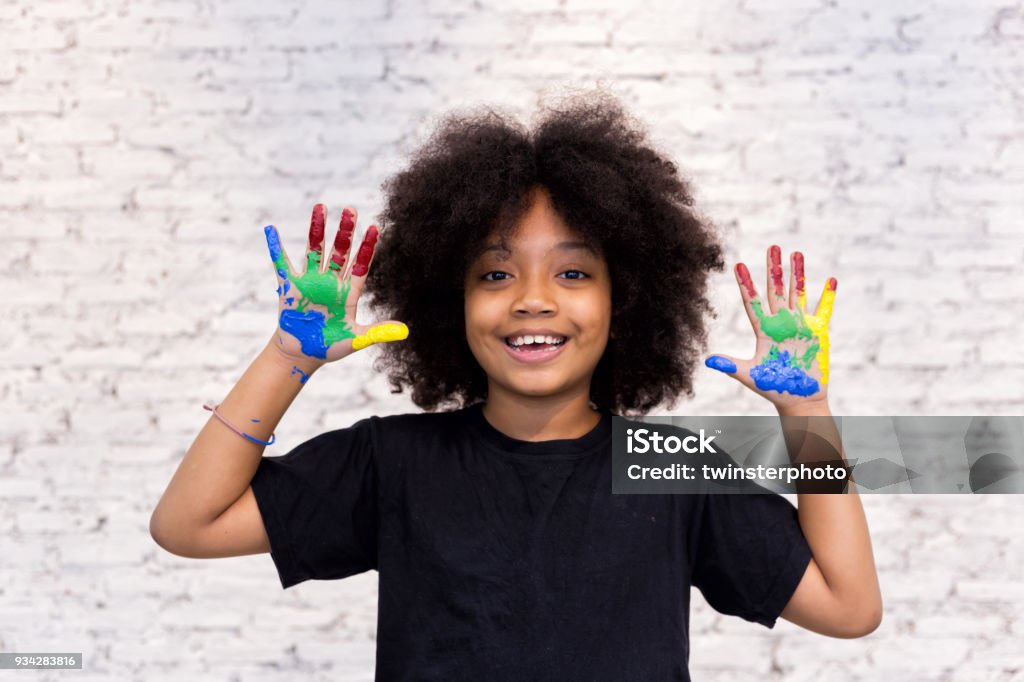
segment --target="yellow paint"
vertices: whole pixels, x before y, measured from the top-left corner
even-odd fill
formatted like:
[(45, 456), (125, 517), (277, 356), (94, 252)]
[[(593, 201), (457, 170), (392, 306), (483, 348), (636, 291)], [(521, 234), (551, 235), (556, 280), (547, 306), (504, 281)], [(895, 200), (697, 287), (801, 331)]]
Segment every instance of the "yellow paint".
[(806, 310), (806, 291), (802, 289), (798, 291), (798, 304), (799, 310), (804, 311)]
[(832, 312), (835, 293), (826, 283), (817, 314), (813, 315), (805, 315), (805, 322), (819, 342), (820, 346), (816, 359), (822, 374), (821, 384), (827, 385), (829, 380), (829, 368), (828, 361), (830, 344), (829, 339), (828, 326)]
[(353, 339), (352, 344), (353, 350), (358, 350), (376, 343), (403, 340), (408, 337), (408, 327), (402, 323), (386, 323), (369, 328), (365, 334), (357, 336)]

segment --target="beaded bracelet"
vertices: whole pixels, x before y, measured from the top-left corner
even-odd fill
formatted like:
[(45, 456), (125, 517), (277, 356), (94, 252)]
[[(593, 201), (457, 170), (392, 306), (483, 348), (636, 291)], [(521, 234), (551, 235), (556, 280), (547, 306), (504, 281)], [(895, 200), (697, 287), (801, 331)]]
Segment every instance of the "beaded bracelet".
[[(269, 445), (274, 443), (277, 437), (272, 433), (269, 441), (263, 441), (255, 438), (241, 431), (230, 423), (218, 413), (216, 408), (220, 405), (214, 405), (204, 404), (203, 408), (212, 412), (215, 417), (237, 434), (255, 443), (263, 445)], [(260, 420), (252, 420), (256, 422)]]

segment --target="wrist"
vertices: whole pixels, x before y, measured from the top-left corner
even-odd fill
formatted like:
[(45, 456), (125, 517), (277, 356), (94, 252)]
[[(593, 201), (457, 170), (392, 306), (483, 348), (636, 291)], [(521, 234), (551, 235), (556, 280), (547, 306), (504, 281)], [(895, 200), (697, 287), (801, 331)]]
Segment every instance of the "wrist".
[(832, 414), (827, 399), (819, 399), (787, 404), (776, 404), (775, 406), (779, 415), (783, 417), (832, 416)]
[[(326, 363), (307, 356), (297, 357), (285, 353), (279, 346), (276, 334), (265, 347), (264, 352), (271, 362), (287, 373), (295, 373), (296, 369), (300, 371), (307, 377), (313, 374)], [(302, 383), (306, 382), (303, 377)]]

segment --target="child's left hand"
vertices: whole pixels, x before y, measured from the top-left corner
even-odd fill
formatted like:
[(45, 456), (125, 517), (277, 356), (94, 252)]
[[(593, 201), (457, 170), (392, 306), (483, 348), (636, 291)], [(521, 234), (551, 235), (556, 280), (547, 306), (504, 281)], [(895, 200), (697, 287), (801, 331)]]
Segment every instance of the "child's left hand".
[(754, 359), (743, 360), (721, 355), (710, 356), (706, 361), (707, 366), (727, 373), (780, 408), (826, 401), (829, 376), (829, 345), (828, 326), (836, 290), (836, 278), (829, 278), (814, 315), (807, 314), (803, 256), (799, 251), (791, 254), (788, 298), (784, 286), (780, 247), (773, 245), (768, 250), (768, 311), (764, 310), (763, 300), (758, 295), (746, 266), (742, 263), (737, 264), (735, 272), (746, 311), (756, 334), (757, 345)]

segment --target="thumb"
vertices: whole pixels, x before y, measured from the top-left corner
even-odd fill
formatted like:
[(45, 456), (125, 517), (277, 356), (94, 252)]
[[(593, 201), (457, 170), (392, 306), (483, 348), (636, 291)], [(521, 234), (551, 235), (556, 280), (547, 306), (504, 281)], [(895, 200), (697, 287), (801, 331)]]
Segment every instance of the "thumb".
[(392, 320), (373, 325), (369, 327), (361, 334), (355, 337), (352, 341), (352, 346), (353, 350), (359, 350), (376, 343), (404, 340), (408, 337), (408, 327), (403, 323)]
[(720, 371), (731, 376), (745, 386), (756, 391), (755, 383), (751, 377), (750, 372), (755, 363), (750, 360), (736, 358), (732, 356), (720, 355), (715, 354), (705, 359), (705, 365), (710, 368)]
[(724, 373), (729, 374), (738, 379), (737, 372), (739, 366), (745, 362), (731, 356), (717, 354), (708, 357), (705, 361), (706, 366)]

